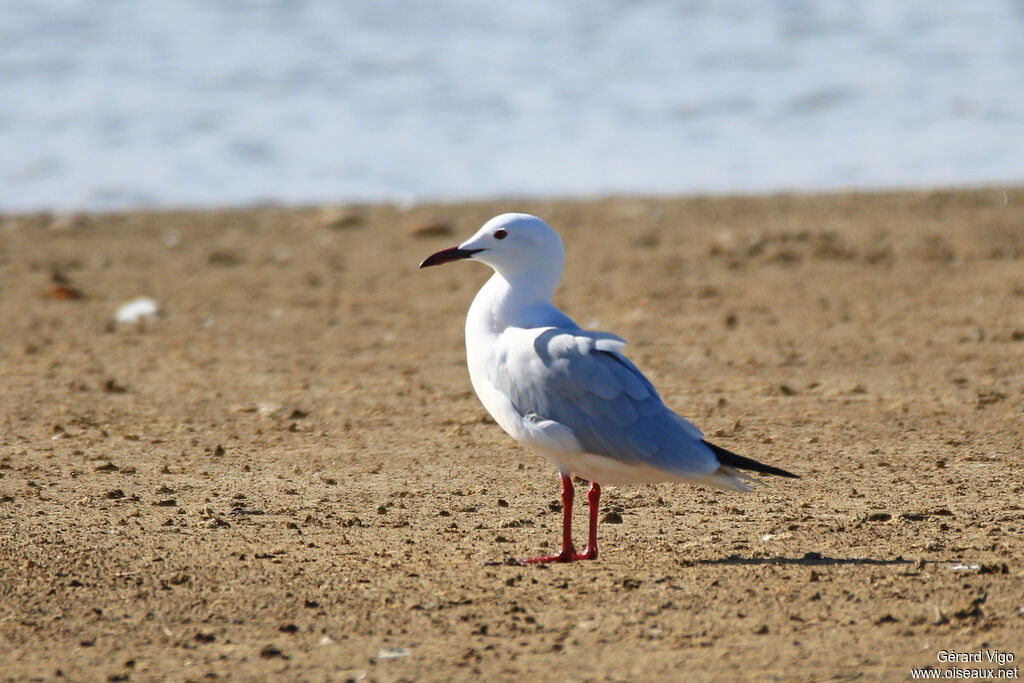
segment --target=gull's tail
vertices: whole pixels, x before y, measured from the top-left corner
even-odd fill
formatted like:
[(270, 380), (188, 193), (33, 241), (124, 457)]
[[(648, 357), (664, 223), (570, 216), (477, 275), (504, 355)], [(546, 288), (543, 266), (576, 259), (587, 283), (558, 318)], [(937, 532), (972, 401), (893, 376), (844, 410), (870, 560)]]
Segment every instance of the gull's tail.
[(785, 470), (758, 462), (752, 459), (734, 453), (728, 450), (704, 440), (701, 442), (711, 449), (721, 465), (731, 468), (741, 470), (746, 470), (790, 478), (799, 478), (798, 476)]

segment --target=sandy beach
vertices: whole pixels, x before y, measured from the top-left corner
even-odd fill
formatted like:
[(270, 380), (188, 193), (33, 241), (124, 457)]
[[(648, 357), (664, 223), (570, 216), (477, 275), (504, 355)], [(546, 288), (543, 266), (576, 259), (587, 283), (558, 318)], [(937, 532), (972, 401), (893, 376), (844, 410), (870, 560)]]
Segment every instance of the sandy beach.
[[(0, 217), (0, 660), (8, 680), (793, 680), (906, 680), (915, 668), (1000, 668), (999, 663), (944, 663), (940, 651), (1010, 653), (1024, 659), (1024, 481), (1024, 188), (764, 197), (611, 198), (589, 201), (503, 201), (402, 207), (369, 205)], [(418, 270), (427, 254), (460, 242), (494, 214), (512, 210), (538, 214), (559, 231), (567, 248), (567, 270), (555, 302), (586, 328), (612, 331), (629, 341), (626, 352), (674, 407), (723, 447), (800, 474), (799, 481), (763, 477), (754, 493), (736, 494), (677, 484), (605, 488), (598, 561), (522, 567), (508, 560), (555, 549), (560, 526), (557, 470), (501, 432), (474, 396), (465, 366), (462, 327), (472, 297), (491, 271), (477, 263)], [(117, 307), (141, 295), (159, 302), (160, 317), (131, 325), (112, 322)], [(578, 486), (576, 540), (585, 533), (582, 482)]]

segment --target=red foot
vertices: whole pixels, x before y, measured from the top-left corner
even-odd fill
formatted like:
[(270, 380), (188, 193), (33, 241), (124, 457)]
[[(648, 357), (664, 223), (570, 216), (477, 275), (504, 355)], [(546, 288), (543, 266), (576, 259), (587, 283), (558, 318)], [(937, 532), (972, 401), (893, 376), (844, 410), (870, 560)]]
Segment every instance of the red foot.
[(562, 478), (563, 528), (563, 539), (562, 550), (558, 554), (538, 557), (524, 558), (521, 562), (529, 564), (591, 560), (598, 558), (597, 537), (597, 517), (600, 494), (600, 486), (592, 481), (587, 494), (590, 511), (588, 542), (586, 551), (582, 553), (576, 552), (571, 539), (571, 518), (574, 495), (574, 490), (571, 478), (563, 473)]
[(570, 562), (579, 559), (574, 552), (567, 553), (561, 552), (560, 553), (553, 555), (523, 558), (522, 562), (526, 564), (552, 563), (555, 562)]
[(578, 553), (572, 548), (567, 552), (563, 551), (557, 554), (553, 555), (525, 558), (521, 561), (526, 564), (532, 564), (562, 562), (568, 562), (586, 560), (592, 560), (598, 558), (598, 553), (596, 548), (588, 548), (587, 552)]

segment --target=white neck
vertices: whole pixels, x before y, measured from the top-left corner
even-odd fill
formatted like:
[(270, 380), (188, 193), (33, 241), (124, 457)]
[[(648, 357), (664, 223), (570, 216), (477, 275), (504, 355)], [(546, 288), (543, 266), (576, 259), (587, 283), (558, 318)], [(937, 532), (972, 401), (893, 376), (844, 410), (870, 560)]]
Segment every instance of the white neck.
[(497, 272), (488, 280), (475, 297), (467, 317), (466, 328), (467, 336), (473, 334), (495, 335), (510, 327), (532, 327), (552, 324), (552, 317), (562, 315), (552, 306), (552, 297), (558, 282), (558, 277), (552, 277), (536, 271), (526, 271), (507, 277)]

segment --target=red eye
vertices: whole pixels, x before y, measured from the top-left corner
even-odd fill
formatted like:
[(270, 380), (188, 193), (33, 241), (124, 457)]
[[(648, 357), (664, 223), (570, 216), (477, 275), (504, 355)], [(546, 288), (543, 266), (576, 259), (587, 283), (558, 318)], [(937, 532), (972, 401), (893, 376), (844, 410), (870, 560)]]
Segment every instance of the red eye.
[(502, 229), (498, 229), (493, 235), (495, 239), (502, 240), (506, 238), (508, 234), (506, 230)]

